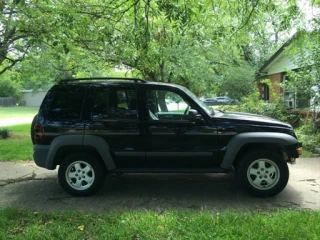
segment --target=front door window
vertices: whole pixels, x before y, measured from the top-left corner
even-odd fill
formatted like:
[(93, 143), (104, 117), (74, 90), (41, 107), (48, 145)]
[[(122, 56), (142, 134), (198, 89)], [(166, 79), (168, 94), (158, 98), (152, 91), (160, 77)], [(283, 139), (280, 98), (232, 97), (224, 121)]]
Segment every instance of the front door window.
[(150, 90), (147, 95), (147, 108), (149, 116), (149, 120), (155, 121), (162, 120), (170, 120), (175, 121), (186, 120), (188, 110), (190, 109), (190, 105), (177, 93), (165, 90)]

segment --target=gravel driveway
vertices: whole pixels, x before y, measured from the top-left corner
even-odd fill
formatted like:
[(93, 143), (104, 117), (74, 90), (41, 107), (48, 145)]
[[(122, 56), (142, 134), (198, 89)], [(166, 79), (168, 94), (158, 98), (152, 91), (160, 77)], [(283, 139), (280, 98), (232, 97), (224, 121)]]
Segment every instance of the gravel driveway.
[(289, 167), (291, 173), (289, 183), (283, 192), (273, 198), (254, 198), (239, 190), (234, 174), (126, 174), (109, 178), (103, 188), (97, 195), (90, 197), (73, 197), (64, 192), (57, 181), (57, 172), (38, 168), (32, 162), (26, 163), (14, 163), (10, 162), (0, 163), (0, 208), (13, 207), (37, 211), (66, 210), (101, 211), (152, 210), (161, 212), (167, 209), (176, 210), (212, 210), (216, 211), (233, 210), (249, 211), (253, 210), (266, 211), (282, 208), (307, 209), (320, 210), (320, 158), (307, 158), (298, 160), (297, 164)]

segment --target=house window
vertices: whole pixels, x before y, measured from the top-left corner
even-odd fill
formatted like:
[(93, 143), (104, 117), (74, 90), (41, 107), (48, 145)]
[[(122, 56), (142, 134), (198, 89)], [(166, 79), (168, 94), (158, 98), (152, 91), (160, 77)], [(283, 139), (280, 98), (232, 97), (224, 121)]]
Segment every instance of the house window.
[[(284, 88), (283, 91), (283, 98), (285, 105), (289, 108), (295, 108), (297, 107), (297, 103), (296, 92), (295, 90), (289, 90)], [(285, 74), (283, 74), (283, 77), (282, 82), (289, 81), (290, 79), (288, 78), (290, 77)]]
[[(288, 108), (305, 108), (309, 106), (309, 100), (307, 96), (305, 96), (297, 91), (298, 90), (289, 90), (284, 88), (283, 91), (283, 98), (284, 102)], [(290, 77), (285, 74), (283, 76), (283, 81), (290, 81)]]
[(269, 86), (267, 84), (263, 83), (261, 87), (261, 99), (265, 101), (269, 101)]

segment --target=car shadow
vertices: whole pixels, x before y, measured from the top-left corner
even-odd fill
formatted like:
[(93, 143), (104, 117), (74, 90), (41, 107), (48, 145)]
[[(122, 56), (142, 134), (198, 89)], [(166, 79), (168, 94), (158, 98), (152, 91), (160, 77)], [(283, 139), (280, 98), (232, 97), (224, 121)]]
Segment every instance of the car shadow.
[(249, 195), (240, 189), (234, 174), (132, 174), (114, 175), (108, 178), (102, 189), (96, 195), (89, 197), (75, 197), (71, 196), (64, 191), (56, 180), (49, 179), (45, 180), (30, 180), (17, 183), (13, 183), (0, 187), (1, 196), (0, 207), (13, 207), (38, 211), (74, 210), (81, 211), (92, 211), (103, 212), (136, 210), (152, 210), (160, 213), (166, 210), (191, 210), (202, 211), (206, 210), (221, 211), (229, 210), (236, 211), (267, 211), (280, 208), (300, 208), (302, 199), (297, 190), (289, 184), (279, 195), (269, 198), (257, 198)]

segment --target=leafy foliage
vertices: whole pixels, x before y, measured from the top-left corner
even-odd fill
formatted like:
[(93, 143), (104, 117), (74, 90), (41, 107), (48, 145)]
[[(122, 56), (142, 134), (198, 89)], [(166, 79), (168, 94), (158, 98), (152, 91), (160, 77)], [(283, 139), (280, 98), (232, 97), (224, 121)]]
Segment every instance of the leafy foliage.
[(19, 83), (16, 82), (11, 80), (10, 77), (6, 76), (3, 75), (1, 79), (0, 77), (0, 97), (14, 97), (18, 98), (20, 95), (20, 87)]
[(243, 97), (248, 95), (256, 89), (254, 88), (255, 84), (253, 81), (255, 72), (252, 66), (250, 66), (243, 64), (243, 66), (231, 67), (227, 69), (225, 73), (221, 78), (221, 84), (219, 87), (218, 94), (221, 95), (226, 95), (233, 99), (239, 100)]
[(315, 131), (314, 128), (314, 121), (310, 120), (308, 122), (296, 130), (296, 133), (298, 137), (299, 141), (303, 142), (303, 148), (312, 152), (316, 152), (316, 148), (320, 145), (320, 136), (319, 132)]
[(199, 96), (210, 95), (214, 93), (229, 93), (236, 99), (251, 92), (250, 85), (257, 67), (281, 42), (282, 36), (293, 24), (298, 15), (297, 7), (294, 1), (252, 1), (242, 0), (229, 2), (224, 0), (212, 1), (206, 0), (202, 1), (184, 0), (173, 1), (167, 0), (148, 1), (136, 0), (112, 1), (92, 0), (68, 1), (21, 1), (3, 0), (0, 6), (1, 18), (0, 51), (0, 73), (12, 68), (20, 74), (20, 78), (26, 88), (45, 88), (60, 79), (65, 77), (109, 75), (115, 67), (125, 66), (133, 76), (142, 77), (148, 80), (181, 84), (189, 88)]
[(44, 24), (48, 21), (43, 21), (43, 18), (38, 18), (40, 12), (35, 9), (33, 1), (26, 3), (25, 1), (3, 0), (0, 3), (0, 70), (0, 75), (15, 66), (18, 62), (22, 61), (29, 52), (29, 48), (33, 45), (39, 42), (39, 41), (44, 34), (48, 33), (48, 27)]
[(298, 91), (298, 92), (306, 95), (310, 98), (314, 98), (318, 93), (311, 88), (314, 86), (320, 86), (320, 31), (316, 31), (308, 32), (303, 31), (296, 35), (292, 44), (291, 43), (289, 54), (294, 62), (301, 68), (297, 71), (289, 71), (288, 73), (290, 81), (284, 81), (284, 85), (288, 90)]
[[(255, 89), (252, 93), (242, 98), (236, 107), (232, 107), (232, 109), (224, 109), (227, 110), (246, 112), (266, 116), (286, 122), (290, 123), (294, 127), (300, 126), (301, 122), (301, 114), (294, 113), (287, 109), (287, 106), (285, 105), (280, 97), (276, 98), (276, 101), (270, 103), (260, 99), (260, 94), (258, 89)], [(273, 90), (271, 85), (269, 85), (270, 89), (272, 95)], [(265, 82), (269, 84), (271, 83)]]

